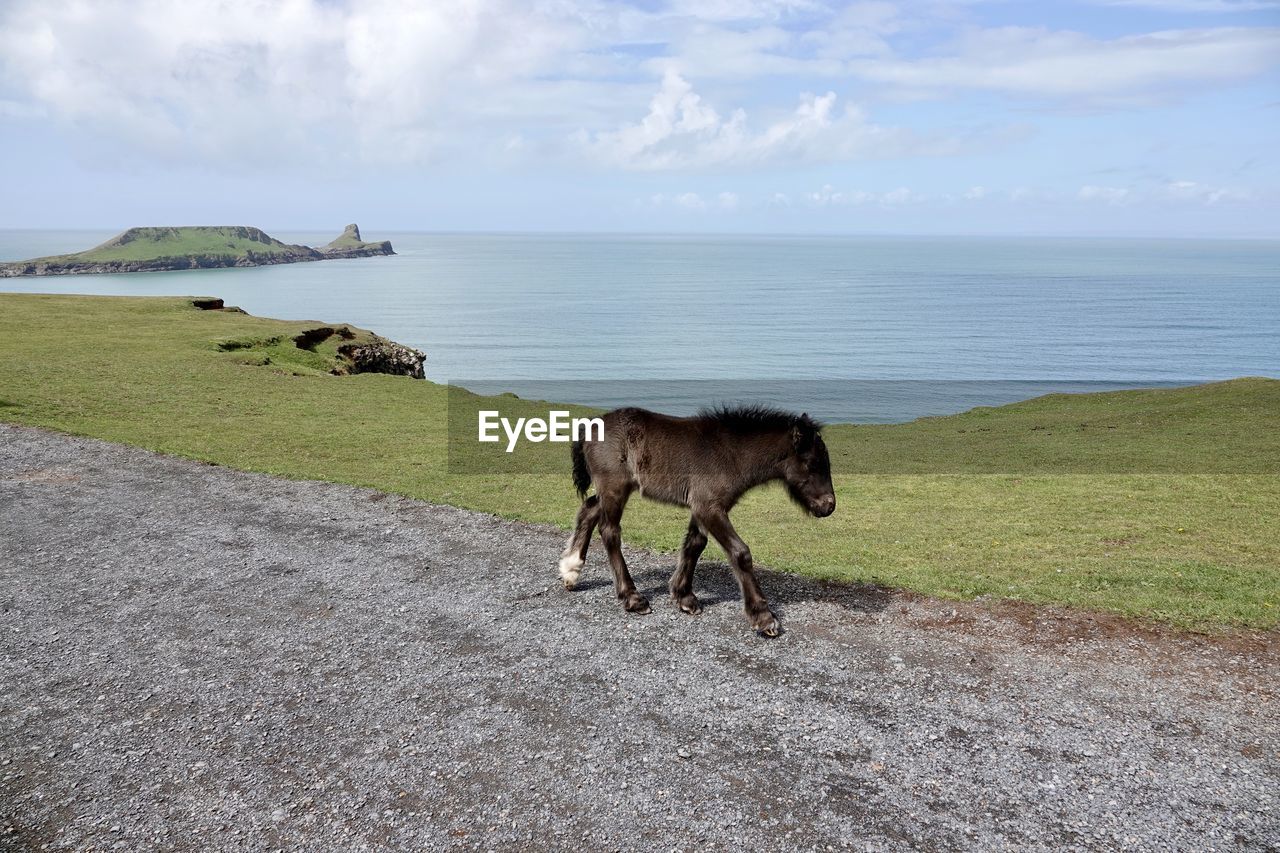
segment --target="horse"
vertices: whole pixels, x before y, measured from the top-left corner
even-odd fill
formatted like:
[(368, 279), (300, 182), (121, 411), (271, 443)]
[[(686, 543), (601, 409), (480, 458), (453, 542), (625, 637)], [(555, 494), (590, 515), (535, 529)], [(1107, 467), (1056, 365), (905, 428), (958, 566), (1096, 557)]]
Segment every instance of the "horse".
[[(706, 408), (693, 417), (674, 417), (634, 407), (616, 409), (604, 415), (604, 437), (599, 440), (573, 442), (571, 449), (573, 482), (582, 501), (574, 529), (557, 567), (565, 589), (573, 589), (579, 580), (593, 532), (597, 526), (612, 570), (616, 595), (626, 611), (636, 614), (650, 613), (649, 602), (636, 588), (621, 551), (621, 518), (633, 491), (655, 501), (688, 508), (692, 515), (668, 590), (681, 611), (695, 616), (702, 607), (693, 590), (694, 569), (710, 535), (726, 553), (741, 590), (744, 608), (751, 626), (762, 636), (777, 637), (782, 629), (761, 590), (754, 571), (751, 552), (729, 520), (728, 513), (747, 491), (769, 482), (782, 481), (791, 499), (813, 517), (831, 516), (836, 506), (829, 453), (821, 435), (822, 425), (804, 413), (800, 415), (764, 406)], [(596, 493), (587, 498), (587, 490), (594, 484)]]

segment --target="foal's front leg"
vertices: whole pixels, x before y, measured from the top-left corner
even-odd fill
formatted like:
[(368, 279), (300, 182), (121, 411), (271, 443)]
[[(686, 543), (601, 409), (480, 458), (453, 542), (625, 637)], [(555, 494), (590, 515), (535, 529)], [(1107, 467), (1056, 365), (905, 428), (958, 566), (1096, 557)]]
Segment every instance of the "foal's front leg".
[(627, 568), (621, 549), (620, 520), (625, 503), (601, 498), (601, 518), (599, 528), (602, 541), (607, 553), (614, 576), (616, 594), (626, 610), (639, 614), (645, 614), (651, 612), (648, 600), (638, 592)]
[(670, 579), (669, 588), (673, 597), (683, 612), (695, 615), (701, 612), (701, 604), (693, 592), (692, 583), (695, 566), (707, 543), (707, 537), (695, 519), (691, 518), (686, 536), (681, 551), (676, 571)]
[(697, 519), (722, 547), (729, 559), (741, 589), (745, 611), (752, 626), (758, 633), (768, 637), (777, 637), (781, 632), (780, 625), (763, 594), (754, 572), (752, 556), (749, 548), (736, 531), (723, 510), (715, 509), (701, 512)]

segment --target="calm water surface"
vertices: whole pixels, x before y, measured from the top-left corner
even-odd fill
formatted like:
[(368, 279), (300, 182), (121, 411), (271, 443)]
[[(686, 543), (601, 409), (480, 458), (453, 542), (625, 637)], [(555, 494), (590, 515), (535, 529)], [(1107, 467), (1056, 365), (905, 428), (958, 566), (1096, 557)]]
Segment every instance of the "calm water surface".
[[(1280, 376), (1280, 241), (1248, 241), (945, 238), (644, 236), (370, 233), (365, 237), (392, 240), (398, 256), (244, 269), (2, 280), (0, 290), (143, 295), (215, 294), (260, 316), (353, 323), (428, 352), (428, 376), (441, 381), (464, 379), (479, 389), (510, 388), (521, 393), (574, 394), (574, 385), (546, 380), (587, 380), (570, 399), (591, 402), (644, 402), (679, 411), (693, 404), (679, 384), (650, 383), (644, 393), (616, 381), (642, 379), (777, 380), (761, 386), (776, 403), (802, 405), (828, 418), (892, 420), (1029, 396), (1073, 379), (1072, 390), (1260, 375)], [(107, 232), (0, 231), (0, 259), (14, 259), (83, 249), (112, 236)], [(900, 402), (867, 402), (902, 380), (914, 380)], [(333, 234), (279, 232), (281, 240), (321, 244)], [(789, 383), (793, 380), (894, 380), (882, 383)], [(948, 398), (954, 388), (981, 388), (978, 398)]]

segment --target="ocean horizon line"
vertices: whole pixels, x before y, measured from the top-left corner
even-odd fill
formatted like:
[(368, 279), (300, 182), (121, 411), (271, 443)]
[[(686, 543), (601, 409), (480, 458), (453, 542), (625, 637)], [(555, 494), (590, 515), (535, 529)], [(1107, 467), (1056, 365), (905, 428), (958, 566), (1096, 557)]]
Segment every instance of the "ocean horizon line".
[[(1146, 232), (1121, 233), (1069, 232), (972, 232), (843, 231), (709, 230), (672, 231), (668, 230), (495, 229), (429, 228), (382, 226), (375, 224), (371, 226), (362, 225), (362, 231), (372, 234), (386, 234), (499, 237), (504, 236), (594, 237), (693, 238), (803, 238), (986, 240), (1149, 241), (1280, 242), (1280, 234), (1189, 234)], [(115, 233), (133, 227), (237, 226), (252, 225), (270, 233), (299, 233), (328, 232), (342, 225), (264, 225), (250, 221), (228, 222), (154, 222), (107, 225), (39, 226), (0, 226), (0, 233)]]

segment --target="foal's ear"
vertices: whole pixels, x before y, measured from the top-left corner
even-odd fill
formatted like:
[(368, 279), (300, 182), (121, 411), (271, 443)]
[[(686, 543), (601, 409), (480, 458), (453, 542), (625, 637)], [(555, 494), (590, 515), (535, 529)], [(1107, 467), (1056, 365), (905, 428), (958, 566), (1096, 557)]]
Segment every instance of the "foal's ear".
[(813, 446), (817, 437), (819, 427), (816, 422), (812, 420), (808, 414), (804, 413), (798, 418), (791, 431), (793, 445), (797, 451), (805, 451)]
[(793, 426), (791, 433), (793, 447), (797, 450), (803, 450), (809, 442), (809, 433), (799, 423)]

